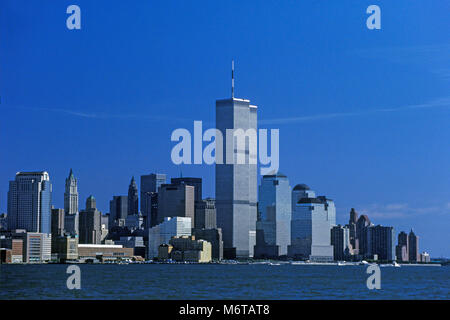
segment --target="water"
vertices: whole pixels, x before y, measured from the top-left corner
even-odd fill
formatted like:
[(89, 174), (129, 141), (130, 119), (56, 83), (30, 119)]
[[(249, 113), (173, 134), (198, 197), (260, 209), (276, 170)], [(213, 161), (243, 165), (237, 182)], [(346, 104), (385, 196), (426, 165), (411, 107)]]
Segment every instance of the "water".
[(79, 265), (81, 269), (81, 290), (68, 290), (66, 286), (67, 277), (66, 270), (69, 265), (0, 265), (0, 299), (450, 299), (450, 267), (381, 267), (381, 290), (368, 290), (366, 284), (366, 266), (280, 265), (225, 265), (131, 264), (129, 265)]

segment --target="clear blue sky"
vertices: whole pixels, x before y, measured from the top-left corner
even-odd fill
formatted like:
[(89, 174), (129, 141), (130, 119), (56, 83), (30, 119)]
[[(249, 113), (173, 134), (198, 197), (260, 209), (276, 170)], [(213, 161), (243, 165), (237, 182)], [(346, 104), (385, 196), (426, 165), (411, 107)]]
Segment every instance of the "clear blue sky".
[[(89, 194), (96, 196), (99, 209), (108, 213), (110, 197), (126, 193), (131, 177), (152, 172), (166, 173), (170, 176), (201, 176), (204, 180), (204, 196), (214, 196), (214, 168), (210, 166), (175, 166), (170, 159), (170, 133), (177, 128), (193, 129), (193, 120), (203, 120), (206, 128), (214, 126), (215, 100), (230, 96), (230, 60), (236, 60), (236, 96), (249, 99), (259, 107), (260, 127), (280, 129), (280, 170), (288, 176), (292, 185), (305, 182), (318, 193), (327, 195), (336, 201), (338, 223), (347, 223), (350, 207), (368, 215), (375, 224), (393, 225), (397, 231), (413, 228), (420, 237), (420, 249), (429, 251), (434, 256), (450, 256), (450, 147), (450, 29), (448, 1), (114, 1), (1, 0), (0, 8), (0, 212), (6, 212), (8, 183), (19, 170), (47, 170), (52, 177), (55, 207), (63, 207), (64, 180), (72, 167), (79, 182), (80, 208)], [(71, 31), (66, 28), (66, 7), (74, 3), (81, 7), (82, 30)], [(381, 6), (381, 30), (367, 30), (365, 9), (372, 3)]]

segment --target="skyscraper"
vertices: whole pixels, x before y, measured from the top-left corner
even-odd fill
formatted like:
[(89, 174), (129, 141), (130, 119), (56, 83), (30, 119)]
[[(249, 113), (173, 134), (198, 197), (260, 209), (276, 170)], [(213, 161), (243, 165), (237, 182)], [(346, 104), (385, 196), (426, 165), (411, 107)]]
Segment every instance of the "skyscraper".
[(349, 222), (347, 226), (349, 230), (349, 239), (351, 247), (352, 250), (354, 254), (358, 254), (359, 250), (359, 244), (356, 235), (356, 226), (358, 218), (358, 214), (353, 207), (352, 209), (351, 207)]
[(350, 242), (350, 236), (349, 227), (339, 225), (332, 227), (331, 232), (331, 245), (333, 246), (334, 260), (339, 261), (347, 260), (350, 256), (351, 252), (350, 251), (351, 247)]
[(148, 175), (142, 175), (140, 182), (140, 191), (141, 199), (140, 206), (141, 212), (144, 217), (145, 228), (148, 228), (152, 226), (156, 225), (158, 202), (157, 204), (158, 197), (157, 193), (160, 186), (166, 183), (166, 175), (164, 174), (153, 173)]
[(17, 229), (24, 229), (28, 232), (46, 233), (47, 234), (51, 233), (51, 204), (52, 186), (49, 175), (45, 170), (40, 172), (19, 172), (16, 174), (15, 181), (10, 181), (8, 195), (8, 212), (7, 216), (8, 222), (8, 227), (10, 230)]
[(187, 217), (191, 218), (192, 228), (195, 228), (194, 203), (194, 187), (183, 183), (178, 184), (163, 184), (160, 188), (158, 194), (158, 209), (157, 224), (162, 223), (166, 217)]
[(66, 232), (73, 235), (77, 235), (79, 227), (79, 216), (78, 197), (77, 180), (74, 176), (72, 169), (71, 169), (68, 177), (65, 181), (64, 206), (65, 216), (65, 220), (64, 224)]
[[(216, 150), (215, 183), (217, 219), (218, 227), (222, 228), (224, 245), (224, 258), (242, 257), (253, 257), (253, 250), (256, 243), (257, 195), (257, 156), (255, 150), (257, 144), (256, 140), (257, 120), (257, 107), (250, 104), (249, 100), (234, 98), (234, 83), (231, 98), (216, 101), (216, 128), (223, 134), (223, 141), (222, 150), (218, 151), (223, 155), (223, 159), (218, 159)], [(234, 137), (227, 138), (227, 128)], [(245, 159), (244, 163), (238, 163), (237, 159)]]
[(77, 179), (74, 177), (73, 172), (71, 168), (70, 171), (68, 178), (66, 178), (65, 182), (64, 205), (65, 214), (74, 214), (79, 212), (78, 207), (78, 200)]
[(403, 231), (398, 234), (398, 243), (396, 249), (396, 256), (398, 261), (406, 262), (409, 261), (409, 249), (408, 234)]
[(370, 238), (368, 228), (372, 226), (374, 226), (373, 225), (367, 215), (361, 215), (358, 219), (356, 226), (356, 237), (359, 248), (359, 256), (360, 254), (363, 258), (364, 257), (370, 253)]
[(323, 196), (315, 197), (315, 194), (307, 185), (301, 184), (294, 187), (292, 198), (298, 199), (292, 211), (291, 230), (291, 244), (288, 248), (288, 255), (305, 259), (328, 261), (333, 260), (333, 248), (331, 244), (331, 229), (335, 224), (336, 211), (333, 201)]
[(113, 196), (113, 200), (110, 200), (110, 227), (114, 225), (114, 222), (120, 219), (126, 220), (128, 213), (128, 197), (126, 196)]
[(409, 250), (409, 261), (411, 262), (415, 262), (420, 261), (419, 248), (419, 237), (415, 235), (415, 234), (412, 229), (411, 230), (408, 236)]
[(378, 259), (384, 261), (392, 261), (396, 259), (395, 254), (395, 232), (393, 227), (377, 225), (368, 227), (369, 241), (369, 256), (377, 255)]
[(291, 224), (291, 214), (292, 210), (291, 203), (291, 189), (287, 176), (281, 173), (269, 175), (264, 175), (261, 180), (261, 184), (259, 188), (258, 218), (256, 228), (256, 241), (254, 257), (262, 257), (275, 258), (282, 255), (287, 255), (287, 250), (290, 243)]
[(134, 176), (133, 176), (130, 183), (128, 191), (128, 210), (127, 208), (128, 215), (137, 215), (139, 211), (138, 202), (138, 191)]
[(96, 205), (96, 200), (92, 195), (87, 198), (86, 203), (86, 209), (80, 212), (79, 238), (79, 244), (101, 244), (101, 237), (102, 233), (101, 228), (101, 212), (97, 210)]

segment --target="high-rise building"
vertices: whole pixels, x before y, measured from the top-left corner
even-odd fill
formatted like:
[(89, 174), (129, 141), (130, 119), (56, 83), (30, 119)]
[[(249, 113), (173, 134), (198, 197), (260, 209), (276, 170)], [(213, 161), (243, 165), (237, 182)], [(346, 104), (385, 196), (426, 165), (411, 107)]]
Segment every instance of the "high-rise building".
[(292, 213), (291, 196), (291, 189), (287, 176), (281, 173), (269, 175), (264, 175), (261, 180), (261, 184), (259, 188), (258, 219), (256, 225), (256, 243), (254, 251), (254, 257), (258, 257), (275, 258), (283, 255), (287, 255), (287, 250), (291, 240), (291, 217)]
[(191, 217), (166, 217), (162, 223), (155, 226), (149, 229), (148, 237), (147, 254), (147, 259), (152, 259), (158, 256), (158, 247), (162, 244), (168, 244), (172, 237), (185, 236), (191, 236)]
[(126, 196), (113, 196), (113, 200), (110, 201), (110, 219), (109, 223), (111, 228), (113, 226), (115, 221), (121, 219), (125, 220), (127, 218), (128, 212), (128, 197)]
[(74, 176), (72, 169), (70, 169), (69, 175), (65, 181), (64, 205), (65, 217), (64, 226), (67, 233), (74, 236), (78, 234), (79, 224), (79, 204), (77, 184), (77, 180)]
[(96, 205), (96, 201), (92, 195), (87, 198), (86, 203), (86, 209), (80, 212), (79, 238), (79, 244), (100, 244), (101, 242), (102, 231), (101, 230), (101, 212), (97, 210)]
[[(224, 245), (224, 258), (240, 257), (244, 258), (253, 257), (254, 246), (256, 242), (257, 196), (257, 140), (256, 136), (257, 124), (257, 106), (251, 105), (249, 100), (234, 98), (234, 84), (231, 98), (216, 101), (216, 127), (223, 135), (222, 150), (216, 149), (215, 182), (217, 221), (218, 227), (222, 228)], [(231, 134), (228, 139), (227, 129)], [(222, 160), (216, 155), (223, 155)]]
[(393, 227), (377, 225), (378, 226), (371, 226), (367, 228), (369, 237), (369, 248), (368, 255), (373, 256), (377, 255), (378, 260), (387, 261), (391, 261), (396, 260), (395, 253), (395, 232)]
[(162, 223), (166, 217), (190, 217), (192, 225), (191, 229), (195, 227), (194, 204), (194, 187), (183, 183), (178, 184), (162, 184), (158, 193), (158, 201), (157, 222)]
[(408, 235), (403, 231), (398, 234), (398, 243), (396, 247), (396, 257), (398, 261), (405, 262), (409, 261), (409, 248)]
[(195, 229), (213, 229), (217, 228), (216, 215), (215, 199), (209, 198), (202, 200), (196, 204), (195, 213)]
[(370, 240), (368, 228), (372, 226), (374, 226), (373, 225), (367, 215), (361, 215), (358, 219), (358, 220), (356, 224), (356, 238), (359, 248), (359, 254), (361, 257), (365, 257), (369, 255), (370, 253)]
[(49, 175), (45, 170), (40, 172), (18, 172), (14, 181), (9, 181), (8, 202), (8, 212), (7, 216), (8, 222), (8, 227), (10, 230), (19, 229), (24, 229), (28, 232), (44, 233), (49, 234), (51, 231), (51, 204), (52, 186)]
[(415, 262), (420, 261), (419, 248), (419, 237), (415, 235), (415, 234), (412, 229), (411, 230), (408, 236), (409, 252), (409, 261), (411, 262)]
[(358, 214), (353, 207), (352, 209), (351, 207), (349, 222), (347, 226), (349, 230), (349, 238), (352, 252), (355, 254), (359, 254), (359, 245), (356, 234), (356, 227), (358, 219)]
[(331, 232), (331, 245), (333, 246), (334, 260), (337, 261), (343, 261), (348, 259), (351, 255), (350, 232), (349, 227), (339, 225), (332, 227)]
[(157, 200), (158, 198), (157, 193), (159, 188), (162, 184), (166, 184), (166, 174), (161, 174), (154, 173), (147, 175), (142, 175), (140, 182), (140, 190), (141, 200), (140, 207), (142, 214), (144, 217), (144, 223), (146, 228), (152, 227), (157, 224), (157, 206), (158, 208)]
[(51, 221), (51, 232), (53, 239), (57, 239), (55, 238), (64, 234), (65, 226), (64, 228), (65, 213), (64, 209), (52, 209), (51, 214), (52, 212)]
[(139, 212), (139, 208), (138, 204), (139, 200), (138, 199), (138, 191), (134, 176), (133, 176), (130, 183), (128, 191), (128, 206), (127, 211), (128, 215), (137, 215)]
[(288, 248), (288, 255), (294, 257), (304, 259), (309, 259), (315, 261), (333, 261), (333, 248), (331, 244), (331, 228), (335, 225), (336, 211), (333, 201), (322, 196), (316, 197), (307, 185), (302, 184), (294, 187), (292, 197), (298, 199), (292, 211), (291, 230), (291, 243)]

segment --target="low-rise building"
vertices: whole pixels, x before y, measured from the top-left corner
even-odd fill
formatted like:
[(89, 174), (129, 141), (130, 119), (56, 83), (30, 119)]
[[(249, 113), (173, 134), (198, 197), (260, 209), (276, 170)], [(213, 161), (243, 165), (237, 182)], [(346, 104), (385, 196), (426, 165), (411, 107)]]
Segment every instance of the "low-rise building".
[(53, 252), (57, 255), (57, 259), (61, 262), (64, 262), (78, 259), (78, 237), (74, 236), (70, 236), (66, 235), (67, 236), (62, 236), (58, 237), (53, 241), (54, 245), (54, 248), (52, 248), (52, 252)]
[(80, 262), (97, 261), (103, 262), (106, 261), (116, 261), (128, 259), (132, 259), (134, 253), (132, 248), (125, 248), (121, 245), (113, 245), (91, 244), (78, 244), (78, 253)]
[(182, 261), (202, 263), (212, 262), (211, 252), (212, 254), (212, 248), (210, 243), (204, 240), (196, 240), (194, 236), (182, 236), (180, 237), (173, 237), (170, 241), (169, 245), (165, 244), (159, 246), (159, 254), (158, 258), (162, 260), (166, 260), (168, 255), (173, 260), (178, 261)]
[(28, 232), (25, 237), (23, 261), (27, 263), (42, 263), (47, 262), (51, 260), (51, 234), (40, 233)]

